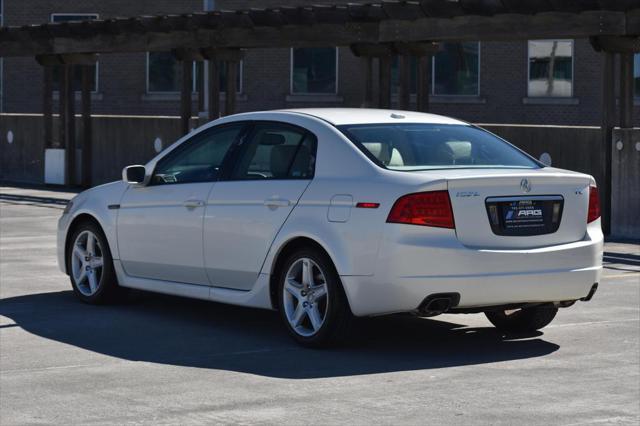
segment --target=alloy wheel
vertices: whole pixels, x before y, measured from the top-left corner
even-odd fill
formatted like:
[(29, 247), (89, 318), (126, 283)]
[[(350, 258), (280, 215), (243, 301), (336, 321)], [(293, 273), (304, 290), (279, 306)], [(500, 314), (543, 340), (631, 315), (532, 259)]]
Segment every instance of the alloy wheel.
[(72, 247), (71, 256), (71, 263), (72, 275), (77, 288), (84, 296), (92, 296), (98, 291), (102, 276), (103, 270), (103, 252), (100, 242), (95, 234), (89, 230), (85, 230), (77, 236)]
[(329, 304), (328, 289), (325, 275), (319, 265), (309, 258), (304, 257), (296, 260), (291, 266), (285, 276), (284, 290), (282, 293), (284, 310), (288, 323), (297, 334), (306, 337), (312, 336), (318, 332), (327, 318)]

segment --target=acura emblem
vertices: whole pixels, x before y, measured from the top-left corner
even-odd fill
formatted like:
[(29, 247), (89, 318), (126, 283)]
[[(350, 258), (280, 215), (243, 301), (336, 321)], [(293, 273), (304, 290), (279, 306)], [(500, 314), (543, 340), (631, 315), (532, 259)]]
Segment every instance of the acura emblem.
[(523, 179), (522, 179), (520, 183), (520, 187), (523, 192), (528, 193), (531, 191), (531, 185), (527, 178)]

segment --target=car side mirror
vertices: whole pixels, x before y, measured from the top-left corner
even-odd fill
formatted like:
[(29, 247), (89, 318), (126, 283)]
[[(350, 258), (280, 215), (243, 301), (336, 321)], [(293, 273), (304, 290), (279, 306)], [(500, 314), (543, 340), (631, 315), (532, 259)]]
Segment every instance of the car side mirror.
[(141, 185), (145, 183), (146, 174), (146, 170), (145, 166), (139, 165), (131, 165), (133, 166), (128, 166), (123, 169), (123, 181), (129, 184), (136, 185)]

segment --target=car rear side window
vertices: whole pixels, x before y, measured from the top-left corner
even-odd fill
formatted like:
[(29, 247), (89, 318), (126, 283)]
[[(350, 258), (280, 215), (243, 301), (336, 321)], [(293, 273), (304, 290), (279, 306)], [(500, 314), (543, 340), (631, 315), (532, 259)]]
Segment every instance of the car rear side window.
[(244, 145), (243, 150), (231, 176), (232, 180), (299, 179), (310, 179), (314, 176), (316, 151), (316, 139), (314, 135), (301, 128), (280, 123), (257, 123), (254, 128), (248, 141)]
[(531, 169), (541, 167), (538, 162), (517, 148), (488, 132), (469, 125), (421, 124), (372, 124), (366, 125), (339, 126), (339, 129), (350, 139), (371, 159), (378, 165), (393, 170), (408, 171), (453, 168), (520, 168)]

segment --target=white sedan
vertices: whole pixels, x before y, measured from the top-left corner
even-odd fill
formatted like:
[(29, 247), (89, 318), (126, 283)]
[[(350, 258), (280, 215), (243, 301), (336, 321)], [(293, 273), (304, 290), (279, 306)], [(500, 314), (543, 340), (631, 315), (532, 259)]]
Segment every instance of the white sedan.
[(549, 325), (560, 307), (567, 307), (580, 300), (590, 300), (597, 288), (602, 268), (603, 236), (601, 229), (598, 193), (592, 176), (548, 167), (484, 129), (451, 118), (412, 112), (358, 109), (310, 109), (239, 114), (214, 121), (184, 137), (146, 164), (124, 168), (123, 180), (84, 191), (70, 202), (58, 224), (58, 256), (61, 269), (70, 276), (74, 291), (82, 301), (97, 304), (117, 299), (124, 287), (279, 311), (287, 330), (301, 344), (318, 346), (344, 339), (353, 317), (400, 313), (431, 316), (443, 313), (484, 313), (494, 325), (507, 332), (528, 332)]

